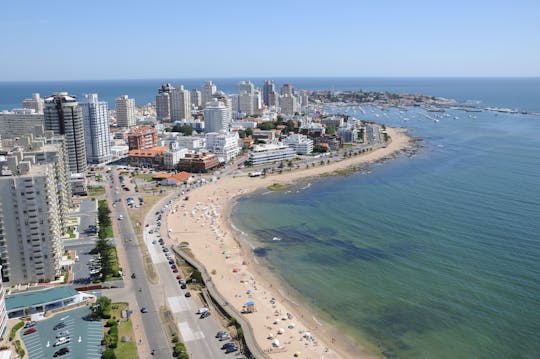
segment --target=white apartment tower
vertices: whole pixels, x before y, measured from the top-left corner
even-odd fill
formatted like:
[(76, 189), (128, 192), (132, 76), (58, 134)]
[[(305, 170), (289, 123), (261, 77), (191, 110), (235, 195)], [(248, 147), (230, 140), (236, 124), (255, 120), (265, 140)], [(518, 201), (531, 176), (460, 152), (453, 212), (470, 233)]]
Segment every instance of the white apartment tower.
[(246, 93), (251, 94), (255, 92), (254, 84), (249, 81), (240, 81), (237, 86), (238, 94)]
[(129, 98), (128, 95), (123, 95), (115, 100), (116, 112), (116, 119), (118, 127), (130, 128), (136, 126), (135, 111), (135, 99)]
[(109, 124), (107, 107), (107, 103), (103, 101), (98, 101), (98, 94), (83, 94), (82, 100), (80, 104), (83, 115), (85, 141), (87, 162), (93, 164), (100, 164), (112, 161), (111, 148), (111, 138), (109, 128)]
[(71, 173), (84, 173), (87, 169), (86, 151), (82, 110), (79, 105), (76, 97), (69, 95), (65, 92), (58, 92), (46, 98), (45, 97), (44, 120), (44, 126), (45, 130), (51, 130), (55, 135), (64, 135), (69, 163), (69, 169)]
[(191, 108), (190, 91), (183, 89), (185, 88), (181, 85), (171, 92), (170, 96), (171, 96), (170, 100), (171, 104), (170, 112), (171, 116), (171, 121), (191, 120)]
[(241, 149), (239, 145), (239, 139), (238, 132), (226, 132), (222, 131), (219, 133), (215, 132), (211, 132), (206, 134), (206, 149), (216, 155), (221, 163), (226, 163), (235, 157), (240, 153)]
[(44, 100), (41, 98), (39, 93), (34, 93), (33, 95), (32, 93), (32, 98), (28, 98), (23, 100), (23, 108), (26, 109), (31, 109), (35, 111), (36, 113), (43, 114), (44, 104)]
[(297, 100), (295, 96), (293, 95), (286, 94), (286, 95), (280, 97), (280, 101), (279, 102), (281, 109), (281, 113), (288, 115), (293, 115), (298, 111), (297, 106)]
[(33, 156), (23, 157), (23, 152), (19, 151), (13, 155), (5, 157), (5, 161), (1, 163), (2, 169), (0, 175), (0, 259), (2, 267), (2, 279), (10, 285), (37, 282), (46, 282), (54, 280), (60, 273), (60, 261), (63, 253), (62, 232), (56, 176), (56, 169), (53, 163), (36, 164)]
[(174, 90), (174, 88), (171, 84), (167, 83), (161, 86), (158, 90), (158, 94), (156, 97), (156, 118), (159, 120), (170, 120), (170, 103), (171, 99), (170, 98), (171, 94)]
[(211, 132), (228, 131), (231, 120), (231, 112), (229, 108), (222, 101), (215, 100), (208, 103), (204, 110), (205, 132)]
[(190, 92), (190, 96), (191, 104), (193, 108), (198, 109), (201, 105), (201, 91), (200, 91), (196, 89), (192, 89)]
[(203, 84), (201, 94), (201, 101), (203, 108), (205, 108), (207, 103), (211, 101), (213, 96), (217, 91), (217, 86), (211, 81), (207, 81)]

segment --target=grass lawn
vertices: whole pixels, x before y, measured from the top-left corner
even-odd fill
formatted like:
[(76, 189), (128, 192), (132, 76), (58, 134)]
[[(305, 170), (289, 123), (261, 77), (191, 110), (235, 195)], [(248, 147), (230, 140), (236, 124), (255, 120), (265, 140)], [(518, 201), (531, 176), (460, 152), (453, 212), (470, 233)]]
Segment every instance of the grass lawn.
[(153, 175), (152, 174), (148, 174), (142, 173), (134, 176), (136, 178), (138, 178), (144, 180), (148, 182), (152, 182)]
[(105, 281), (119, 279), (122, 277), (117, 273), (120, 269), (117, 254), (116, 248), (112, 247), (110, 250), (111, 252), (111, 256), (112, 268), (114, 275), (106, 276), (104, 280)]
[[(129, 308), (127, 303), (113, 303), (111, 307), (111, 314), (113, 318), (115, 317), (120, 320), (118, 325), (119, 333), (118, 331), (119, 337), (118, 347), (114, 350), (117, 359), (130, 359), (139, 358), (137, 350), (137, 346), (132, 324), (131, 320), (127, 319), (121, 319), (121, 311)], [(128, 337), (132, 340), (128, 342), (123, 342), (122, 339), (124, 337)]]
[(100, 196), (105, 194), (105, 188), (101, 186), (92, 186), (88, 188), (88, 196), (93, 197)]

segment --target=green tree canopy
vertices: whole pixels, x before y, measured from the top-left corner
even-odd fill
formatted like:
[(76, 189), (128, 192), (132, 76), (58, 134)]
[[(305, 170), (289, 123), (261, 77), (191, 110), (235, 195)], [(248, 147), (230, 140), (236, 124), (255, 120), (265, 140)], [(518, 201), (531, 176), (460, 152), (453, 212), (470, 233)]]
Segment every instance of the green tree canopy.
[(193, 132), (193, 127), (189, 125), (175, 125), (172, 129), (171, 131), (174, 132), (179, 132), (183, 134), (185, 136), (191, 136)]

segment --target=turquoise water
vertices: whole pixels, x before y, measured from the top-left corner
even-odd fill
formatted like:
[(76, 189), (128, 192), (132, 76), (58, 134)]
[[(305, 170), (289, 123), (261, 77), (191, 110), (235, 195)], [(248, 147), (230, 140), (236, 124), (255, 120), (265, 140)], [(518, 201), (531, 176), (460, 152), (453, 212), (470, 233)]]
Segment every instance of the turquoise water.
[[(356, 108), (348, 108), (348, 112), (363, 118), (409, 128), (412, 135), (423, 138), (419, 152), (413, 157), (402, 156), (397, 159), (372, 166), (371, 173), (320, 179), (306, 189), (304, 184), (289, 192), (260, 194), (241, 200), (234, 210), (235, 225), (247, 233), (252, 241), (263, 250), (257, 252), (276, 274), (283, 277), (305, 299), (351, 333), (372, 343), (388, 358), (540, 358), (540, 181), (540, 117), (486, 112), (470, 114), (458, 111), (448, 111), (449, 116), (424, 112), (418, 109), (405, 112), (370, 109), (363, 116)], [(440, 116), (438, 124), (424, 116)], [(282, 241), (271, 241), (274, 236), (281, 237)]]

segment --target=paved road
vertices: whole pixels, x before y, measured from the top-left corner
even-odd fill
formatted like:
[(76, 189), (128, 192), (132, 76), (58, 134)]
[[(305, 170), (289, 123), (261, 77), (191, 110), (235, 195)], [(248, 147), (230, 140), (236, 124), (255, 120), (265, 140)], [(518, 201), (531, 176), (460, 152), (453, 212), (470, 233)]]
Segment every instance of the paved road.
[[(160, 319), (159, 312), (159, 305), (155, 302), (151, 293), (152, 289), (145, 273), (143, 261), (137, 242), (136, 237), (130, 222), (128, 213), (123, 200), (120, 204), (113, 208), (111, 215), (112, 220), (116, 221), (121, 237), (117, 240), (123, 244), (125, 252), (127, 263), (130, 271), (124, 277), (126, 281), (133, 281), (132, 285), (128, 285), (122, 290), (129, 291), (135, 297), (138, 308), (131, 308), (137, 312), (143, 307), (148, 308), (150, 313), (142, 314), (142, 321), (149, 348), (160, 348), (155, 354), (154, 358), (172, 358), (172, 345), (170, 345)], [(119, 180), (113, 169), (113, 188), (119, 186)], [(108, 187), (109, 200), (119, 197), (116, 194), (111, 196)], [(125, 219), (118, 221), (117, 219), (121, 213)], [(136, 273), (136, 279), (131, 279), (131, 273)], [(140, 293), (137, 288), (141, 289)]]

